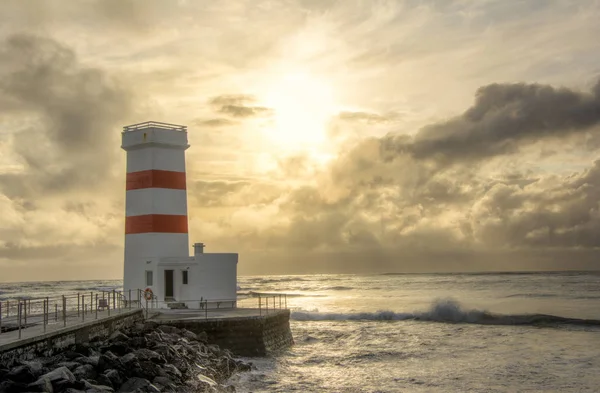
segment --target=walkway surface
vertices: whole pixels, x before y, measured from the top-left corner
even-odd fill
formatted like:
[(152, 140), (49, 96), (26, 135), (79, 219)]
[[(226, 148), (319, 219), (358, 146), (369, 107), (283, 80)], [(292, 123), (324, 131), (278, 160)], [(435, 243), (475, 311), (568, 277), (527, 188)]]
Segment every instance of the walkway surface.
[[(103, 311), (82, 313), (78, 315), (77, 311), (68, 311), (67, 316), (66, 327), (61, 313), (59, 313), (57, 321), (55, 313), (50, 313), (48, 322), (44, 331), (43, 318), (41, 314), (27, 316), (27, 326), (21, 329), (20, 338), (18, 330), (14, 330), (0, 333), (0, 351), (2, 350), (2, 346), (16, 342), (51, 333), (59, 332), (60, 330), (70, 328), (90, 322), (105, 319), (109, 317), (136, 310), (137, 309), (115, 309), (108, 311)], [(6, 318), (2, 317), (2, 329), (8, 327), (13, 328), (18, 326), (16, 317)]]

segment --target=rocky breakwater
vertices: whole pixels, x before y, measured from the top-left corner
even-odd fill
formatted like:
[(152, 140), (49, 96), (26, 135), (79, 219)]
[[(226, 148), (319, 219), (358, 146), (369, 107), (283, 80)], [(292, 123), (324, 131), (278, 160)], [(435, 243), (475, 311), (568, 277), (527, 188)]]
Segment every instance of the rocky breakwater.
[(98, 339), (88, 343), (73, 345), (62, 352), (50, 357), (42, 357), (27, 361), (19, 361), (14, 364), (0, 364), (0, 393), (27, 392), (75, 393), (144, 392), (225, 392), (236, 391), (233, 387), (224, 385), (229, 377), (237, 372), (250, 370), (250, 364), (234, 359), (231, 353), (207, 342), (207, 336), (202, 333), (196, 334), (187, 330), (151, 322), (147, 322), (121, 331), (115, 331), (108, 339)]

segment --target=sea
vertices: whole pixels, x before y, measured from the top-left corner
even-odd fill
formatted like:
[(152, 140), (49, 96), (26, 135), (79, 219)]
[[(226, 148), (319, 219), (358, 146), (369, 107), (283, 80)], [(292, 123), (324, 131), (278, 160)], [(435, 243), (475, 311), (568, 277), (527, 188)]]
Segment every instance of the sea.
[[(244, 359), (253, 363), (253, 371), (236, 375), (229, 382), (240, 392), (568, 392), (600, 392), (600, 272), (530, 272), (522, 273), (419, 274), (240, 276), (238, 282), (240, 292), (286, 293), (295, 345), (289, 349), (270, 357)], [(43, 296), (72, 291), (120, 288), (121, 281), (71, 281), (34, 283), (0, 283), (0, 298), (24, 296)]]

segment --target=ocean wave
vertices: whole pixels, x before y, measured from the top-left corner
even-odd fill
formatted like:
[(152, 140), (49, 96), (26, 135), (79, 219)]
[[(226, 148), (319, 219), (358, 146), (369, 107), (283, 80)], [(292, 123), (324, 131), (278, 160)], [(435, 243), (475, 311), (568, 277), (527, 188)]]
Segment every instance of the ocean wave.
[(365, 312), (355, 313), (325, 313), (301, 311), (292, 311), (291, 319), (298, 321), (396, 321), (411, 320), (450, 323), (463, 323), (487, 325), (563, 325), (600, 326), (600, 320), (571, 318), (562, 317), (553, 315), (541, 314), (496, 314), (480, 310), (464, 310), (457, 301), (450, 300), (441, 300), (435, 302), (428, 311), (407, 313), (388, 311)]
[(353, 288), (345, 286), (334, 286), (330, 287), (327, 287), (323, 289), (326, 290), (332, 290), (336, 291), (340, 290), (352, 290)]

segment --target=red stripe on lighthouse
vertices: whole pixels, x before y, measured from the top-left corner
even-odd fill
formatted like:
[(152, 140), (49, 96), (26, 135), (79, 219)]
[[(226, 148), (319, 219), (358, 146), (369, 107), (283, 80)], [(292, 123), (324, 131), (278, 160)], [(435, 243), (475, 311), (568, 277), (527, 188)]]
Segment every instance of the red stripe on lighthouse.
[(188, 221), (186, 215), (174, 215), (148, 214), (150, 215), (130, 216), (126, 217), (125, 228), (125, 233), (128, 234), (153, 233), (188, 233)]
[(186, 173), (182, 172), (159, 170), (146, 170), (137, 172), (127, 173), (126, 184), (126, 190), (132, 190), (150, 188), (161, 188), (186, 190)]

